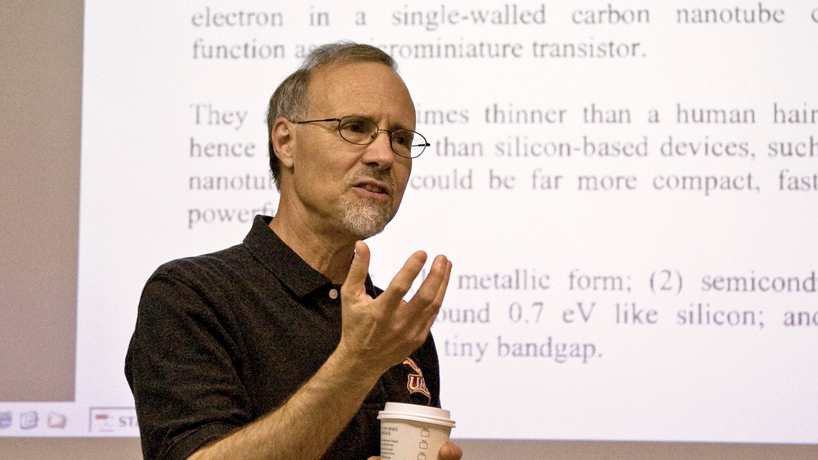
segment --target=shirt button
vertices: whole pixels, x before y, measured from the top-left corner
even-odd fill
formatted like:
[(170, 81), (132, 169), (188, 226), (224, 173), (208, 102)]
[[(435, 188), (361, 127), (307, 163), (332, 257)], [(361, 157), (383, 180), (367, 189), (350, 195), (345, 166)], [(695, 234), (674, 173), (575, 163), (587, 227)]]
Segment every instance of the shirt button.
[(332, 288), (329, 292), (329, 297), (334, 300), (338, 298), (339, 294), (338, 290), (334, 288)]

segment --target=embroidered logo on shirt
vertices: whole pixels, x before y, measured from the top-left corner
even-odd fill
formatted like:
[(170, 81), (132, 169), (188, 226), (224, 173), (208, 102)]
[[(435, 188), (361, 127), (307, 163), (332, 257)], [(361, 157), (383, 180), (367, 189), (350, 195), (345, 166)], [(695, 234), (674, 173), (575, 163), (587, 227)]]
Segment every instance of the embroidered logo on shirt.
[(412, 368), (414, 372), (408, 375), (407, 386), (410, 396), (411, 394), (420, 393), (427, 397), (429, 401), (427, 404), (431, 402), (431, 395), (426, 385), (422, 370), (420, 368), (411, 358), (406, 358), (402, 364)]

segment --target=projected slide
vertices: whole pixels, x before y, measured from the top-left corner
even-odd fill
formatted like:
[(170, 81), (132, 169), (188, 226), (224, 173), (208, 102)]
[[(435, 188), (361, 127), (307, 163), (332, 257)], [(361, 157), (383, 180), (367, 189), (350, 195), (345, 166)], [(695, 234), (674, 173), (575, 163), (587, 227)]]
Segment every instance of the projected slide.
[(442, 402), (457, 422), (456, 438), (817, 443), (818, 275), (818, 4), (792, 1), (609, 1), (275, 2), (90, 2), (85, 3), (76, 391), (73, 402), (0, 402), (0, 436), (138, 436), (133, 401), (123, 375), (124, 358), (143, 284), (158, 265), (171, 259), (214, 251), (241, 242), (255, 214), (275, 214), (278, 196), (268, 170), (265, 110), (271, 92), (313, 46), (344, 39), (373, 44), (394, 55), (417, 106), (417, 128), (432, 144), (416, 161), (400, 212), (384, 233), (371, 239), (373, 281), (384, 287), (406, 258), (417, 249), (446, 254), (454, 265), (449, 292), (433, 330), (442, 368)]

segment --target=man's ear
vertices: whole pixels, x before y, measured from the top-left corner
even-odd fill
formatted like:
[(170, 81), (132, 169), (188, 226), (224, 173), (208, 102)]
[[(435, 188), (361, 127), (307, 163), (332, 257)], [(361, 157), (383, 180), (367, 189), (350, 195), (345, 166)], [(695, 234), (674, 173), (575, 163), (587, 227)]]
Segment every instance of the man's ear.
[(295, 125), (290, 121), (283, 117), (279, 117), (275, 121), (270, 134), (270, 139), (276, 156), (283, 167), (288, 168), (292, 168), (293, 162), (293, 155), (294, 145), (296, 141), (294, 129)]

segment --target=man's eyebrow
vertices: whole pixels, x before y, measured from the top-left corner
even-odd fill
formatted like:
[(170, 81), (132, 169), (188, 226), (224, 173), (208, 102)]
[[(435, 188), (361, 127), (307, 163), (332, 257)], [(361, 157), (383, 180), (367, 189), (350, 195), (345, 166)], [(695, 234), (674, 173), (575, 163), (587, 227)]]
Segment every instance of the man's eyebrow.
[[(387, 126), (386, 130), (391, 131), (403, 130), (410, 131), (414, 131), (414, 129), (407, 126), (400, 122), (394, 122)], [(375, 121), (375, 118), (368, 115), (364, 115), (359, 113), (347, 113), (338, 118), (350, 117), (351, 116), (365, 118), (373, 122), (380, 127), (379, 123)]]
[(391, 131), (405, 130), (406, 131), (414, 131), (414, 129), (408, 127), (401, 124), (397, 124), (390, 126), (389, 129)]
[(409, 127), (398, 121), (396, 121), (388, 126), (388, 129), (392, 131), (397, 130), (403, 130), (412, 131), (415, 129)]

